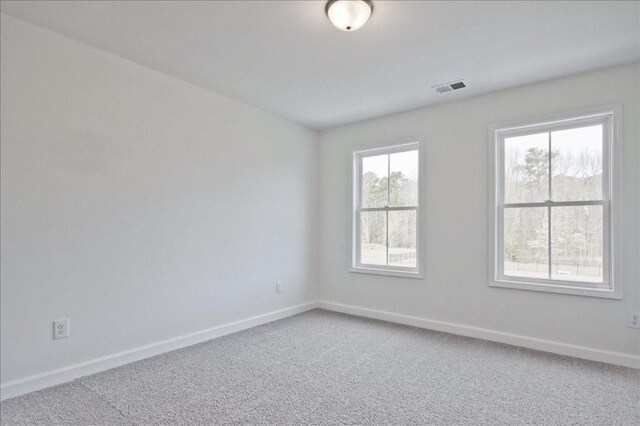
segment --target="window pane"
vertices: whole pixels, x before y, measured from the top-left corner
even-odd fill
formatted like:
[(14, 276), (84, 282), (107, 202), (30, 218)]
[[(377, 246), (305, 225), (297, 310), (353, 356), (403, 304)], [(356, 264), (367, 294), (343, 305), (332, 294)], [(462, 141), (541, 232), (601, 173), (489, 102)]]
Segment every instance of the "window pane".
[(551, 278), (558, 280), (592, 282), (603, 282), (603, 207), (599, 205), (589, 206), (552, 207), (551, 212), (552, 263)]
[(548, 146), (549, 148), (548, 132), (508, 138), (504, 139), (504, 169), (505, 203), (540, 202), (548, 200), (549, 157)]
[(417, 206), (418, 200), (418, 150), (390, 154), (390, 206), (396, 207), (403, 206)]
[(386, 265), (386, 224), (387, 212), (382, 212), (375, 211), (371, 212), (360, 212), (360, 222), (361, 226), (360, 231), (360, 249), (360, 264), (381, 265)]
[(552, 200), (559, 201), (602, 200), (602, 180), (603, 166), (602, 159), (603, 137), (603, 125), (590, 126), (551, 132), (552, 162)]
[(504, 274), (510, 276), (548, 279), (548, 220), (546, 207), (534, 207), (530, 208), (510, 208), (504, 209)]
[(366, 208), (375, 207), (385, 207), (388, 203), (388, 166), (388, 155), (381, 155), (362, 158), (362, 174), (361, 178), (362, 192), (362, 207)]
[(415, 210), (409, 210), (405, 211), (389, 211), (389, 265), (393, 266), (410, 267), (414, 268), (417, 266), (416, 251), (416, 220), (417, 214)]

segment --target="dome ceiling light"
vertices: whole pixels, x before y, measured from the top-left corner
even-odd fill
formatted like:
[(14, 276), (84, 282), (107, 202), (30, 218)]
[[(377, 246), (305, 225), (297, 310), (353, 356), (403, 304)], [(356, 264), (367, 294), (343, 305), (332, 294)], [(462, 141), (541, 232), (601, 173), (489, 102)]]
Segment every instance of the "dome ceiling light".
[(362, 27), (369, 19), (373, 11), (373, 4), (371, 0), (329, 0), (326, 4), (325, 11), (332, 24), (339, 30), (349, 32), (354, 31)]

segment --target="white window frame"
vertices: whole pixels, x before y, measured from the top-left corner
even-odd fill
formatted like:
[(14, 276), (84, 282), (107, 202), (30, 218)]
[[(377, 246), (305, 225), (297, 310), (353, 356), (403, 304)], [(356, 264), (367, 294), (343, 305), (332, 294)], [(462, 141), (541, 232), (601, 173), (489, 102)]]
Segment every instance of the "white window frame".
[[(359, 150), (353, 152), (352, 199), (351, 209), (352, 221), (352, 251), (350, 272), (392, 276), (396, 277), (417, 278), (421, 280), (423, 268), (421, 249), (422, 244), (421, 229), (422, 178), (423, 174), (422, 143), (418, 142), (405, 143), (377, 148)], [(416, 210), (416, 268), (381, 265), (361, 264), (360, 259), (360, 212), (365, 211), (397, 211), (401, 210)], [(385, 155), (414, 150), (418, 150), (418, 180), (417, 184), (418, 202), (416, 206), (397, 207), (361, 208), (361, 184), (360, 180), (363, 158), (372, 156)]]
[[(620, 223), (621, 201), (619, 197), (621, 186), (621, 171), (622, 148), (619, 119), (622, 115), (620, 104), (613, 104), (579, 111), (502, 124), (490, 127), (490, 137), (491, 153), (490, 164), (492, 177), (490, 203), (492, 210), (490, 221), (490, 233), (489, 286), (497, 287), (618, 299), (622, 299), (621, 270), (622, 248), (618, 242), (622, 240), (616, 234), (617, 228), (613, 225)], [(530, 278), (504, 275), (503, 248), (503, 213), (505, 208), (516, 207), (545, 207), (549, 210), (555, 206), (581, 206), (584, 205), (603, 205), (603, 283), (596, 283)], [(570, 128), (586, 126), (591, 124), (603, 124), (603, 193), (601, 201), (575, 201), (561, 202), (547, 201), (536, 203), (522, 203), (504, 204), (504, 138), (542, 132), (548, 132)]]

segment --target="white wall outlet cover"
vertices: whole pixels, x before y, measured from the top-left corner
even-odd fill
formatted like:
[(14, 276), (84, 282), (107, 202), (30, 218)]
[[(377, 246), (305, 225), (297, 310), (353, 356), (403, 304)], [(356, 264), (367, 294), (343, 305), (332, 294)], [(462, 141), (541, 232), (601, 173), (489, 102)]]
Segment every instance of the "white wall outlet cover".
[(283, 289), (283, 282), (281, 281), (276, 281), (276, 293), (282, 293)]
[(64, 319), (60, 320), (56, 320), (53, 322), (54, 328), (54, 333), (53, 338), (56, 339), (66, 338), (69, 337), (69, 319)]
[(629, 313), (628, 320), (628, 326), (632, 328), (636, 328), (640, 329), (640, 313)]

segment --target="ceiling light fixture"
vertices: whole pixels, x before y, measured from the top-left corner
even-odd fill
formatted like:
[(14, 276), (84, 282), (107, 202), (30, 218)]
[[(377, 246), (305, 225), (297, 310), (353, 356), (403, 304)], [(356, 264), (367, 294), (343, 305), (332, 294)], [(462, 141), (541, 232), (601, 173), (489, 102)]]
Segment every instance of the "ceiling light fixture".
[(329, 0), (326, 4), (325, 11), (332, 24), (339, 30), (348, 32), (357, 30), (363, 26), (368, 21), (373, 11), (373, 4), (371, 0)]

